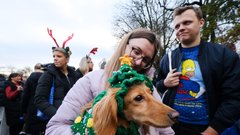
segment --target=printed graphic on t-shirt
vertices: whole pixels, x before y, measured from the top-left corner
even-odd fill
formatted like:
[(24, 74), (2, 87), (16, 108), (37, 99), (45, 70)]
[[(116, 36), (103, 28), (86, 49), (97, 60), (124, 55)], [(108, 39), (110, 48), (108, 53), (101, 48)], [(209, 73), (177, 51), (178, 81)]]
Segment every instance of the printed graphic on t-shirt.
[(208, 124), (208, 119), (205, 95), (204, 96), (205, 90), (205, 88), (202, 77), (198, 62), (191, 59), (187, 59), (182, 62), (181, 68), (182, 76), (180, 76), (180, 83), (178, 87), (176, 96), (174, 101), (174, 105), (173, 108), (180, 112), (180, 117), (179, 119), (180, 121), (189, 123), (194, 124)]

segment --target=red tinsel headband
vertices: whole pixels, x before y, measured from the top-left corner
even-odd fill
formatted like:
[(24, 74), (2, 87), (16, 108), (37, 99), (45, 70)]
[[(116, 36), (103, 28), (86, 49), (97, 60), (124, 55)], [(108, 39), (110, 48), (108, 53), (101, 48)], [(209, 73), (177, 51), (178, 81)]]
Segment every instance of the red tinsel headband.
[[(70, 40), (71, 40), (74, 35), (72, 32), (72, 35), (68, 37), (68, 39), (63, 42), (62, 47), (59, 46), (56, 40), (53, 36), (52, 34), (52, 30), (48, 28), (47, 29), (48, 33), (50, 36), (54, 41), (58, 49), (56, 50), (61, 51), (62, 49), (62, 52), (66, 55), (67, 55), (68, 58), (71, 54), (70, 48), (68, 47), (65, 48), (66, 43)], [(53, 52), (56, 48), (56, 47), (52, 47)]]
[[(47, 29), (48, 33), (50, 36), (54, 41), (57, 47), (59, 47), (59, 46), (56, 40), (53, 36), (52, 34), (52, 30), (48, 28)], [(70, 40), (71, 40), (74, 35), (72, 32), (72, 35), (68, 37), (68, 39), (63, 42), (62, 48), (65, 48), (65, 44)]]

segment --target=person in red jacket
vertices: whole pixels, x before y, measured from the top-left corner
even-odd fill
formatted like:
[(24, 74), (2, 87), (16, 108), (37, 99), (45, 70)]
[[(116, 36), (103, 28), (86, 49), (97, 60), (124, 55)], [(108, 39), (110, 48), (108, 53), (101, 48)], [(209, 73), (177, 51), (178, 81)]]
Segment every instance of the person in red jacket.
[(19, 118), (22, 116), (21, 113), (21, 95), (23, 90), (22, 81), (21, 75), (18, 73), (11, 73), (9, 76), (7, 81), (5, 85), (6, 105), (5, 103), (6, 115), (6, 119), (8, 127), (9, 125), (10, 135), (18, 135), (22, 128), (23, 124), (20, 120)]

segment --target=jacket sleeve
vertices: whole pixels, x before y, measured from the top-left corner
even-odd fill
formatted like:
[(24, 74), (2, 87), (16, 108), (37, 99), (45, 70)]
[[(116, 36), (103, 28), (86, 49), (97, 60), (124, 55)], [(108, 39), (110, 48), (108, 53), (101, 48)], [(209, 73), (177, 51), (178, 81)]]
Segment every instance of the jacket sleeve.
[(21, 91), (15, 90), (14, 90), (9, 86), (7, 86), (5, 90), (6, 96), (7, 99), (10, 100), (14, 100), (14, 98), (16, 98), (20, 92)]
[(158, 71), (158, 75), (155, 86), (156, 86), (157, 90), (162, 94), (166, 91), (167, 87), (165, 87), (163, 82), (167, 75), (169, 71), (168, 66), (168, 59), (167, 55), (163, 55), (165, 56), (161, 59), (160, 65)]
[(218, 91), (221, 98), (221, 103), (216, 112), (213, 118), (210, 122), (210, 126), (212, 127), (220, 133), (222, 130), (230, 126), (236, 121), (240, 118), (240, 72), (239, 68), (240, 66), (240, 62), (239, 58), (236, 53), (232, 53), (228, 52), (231, 50), (226, 50), (224, 54), (224, 56), (222, 60), (223, 62), (223, 68), (222, 77), (220, 81), (221, 83), (220, 89)]
[(35, 102), (37, 108), (43, 112), (44, 114), (50, 118), (56, 113), (57, 109), (54, 105), (49, 104), (49, 100), (50, 90), (52, 86), (53, 76), (51, 75), (46, 71), (39, 79), (35, 94), (34, 98), (34, 102)]
[(88, 74), (83, 77), (79, 79), (69, 91), (65, 97), (60, 107), (59, 107), (57, 112), (52, 118), (47, 125), (46, 134), (50, 134), (67, 135), (72, 134), (71, 126), (72, 126), (75, 119), (80, 113), (81, 108), (86, 104), (88, 103), (94, 98), (92, 90), (92, 85), (90, 80), (93, 78), (89, 78)]
[(28, 107), (31, 94), (30, 86), (31, 88), (30, 84), (31, 84), (30, 76), (26, 81), (25, 86), (24, 84), (24, 89), (23, 93), (22, 102), (21, 106), (22, 110), (23, 113), (27, 113), (27, 111)]

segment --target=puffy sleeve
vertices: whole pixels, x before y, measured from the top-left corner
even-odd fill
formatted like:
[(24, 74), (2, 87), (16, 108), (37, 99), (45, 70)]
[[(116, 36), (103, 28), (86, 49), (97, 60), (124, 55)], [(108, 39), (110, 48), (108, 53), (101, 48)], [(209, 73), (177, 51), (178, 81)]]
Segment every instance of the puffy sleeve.
[(57, 113), (52, 117), (47, 125), (46, 134), (55, 134), (62, 135), (60, 134), (67, 135), (72, 134), (71, 126), (72, 126), (75, 119), (80, 113), (81, 108), (86, 104), (90, 102), (103, 88), (103, 83), (100, 82), (104, 79), (102, 79), (102, 74), (98, 72), (92, 71), (87, 74), (83, 77), (78, 80), (70, 90), (65, 97), (61, 105), (57, 111)]

